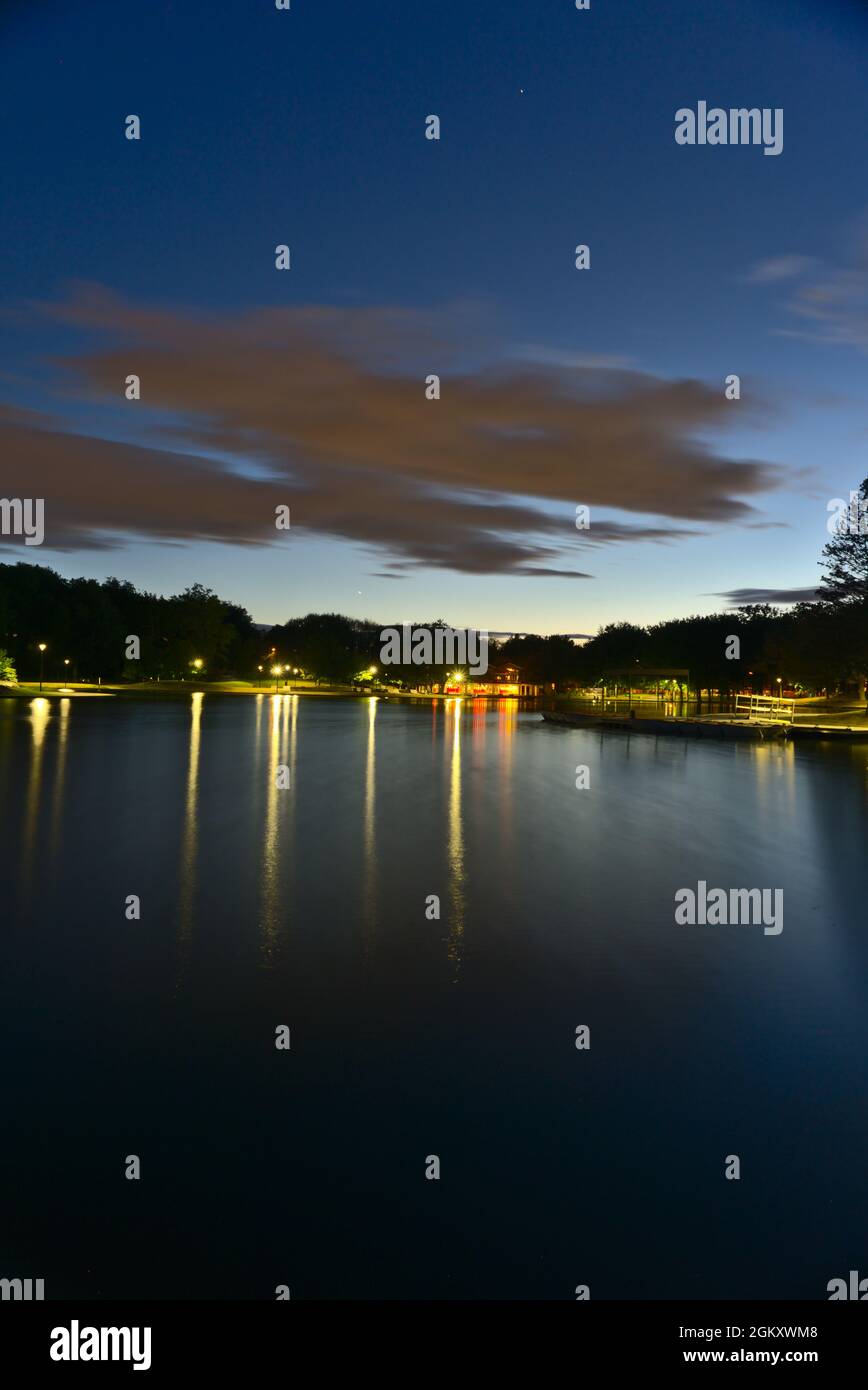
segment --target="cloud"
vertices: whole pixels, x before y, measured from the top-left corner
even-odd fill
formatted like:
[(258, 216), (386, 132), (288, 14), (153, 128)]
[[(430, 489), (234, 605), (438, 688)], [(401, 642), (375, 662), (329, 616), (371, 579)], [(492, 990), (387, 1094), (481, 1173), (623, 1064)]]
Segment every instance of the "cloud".
[[(373, 550), (382, 573), (401, 574), (421, 566), (471, 573), (588, 578), (574, 561), (584, 548), (613, 543), (665, 543), (701, 533), (693, 524), (749, 523), (757, 514), (746, 499), (781, 484), (784, 471), (770, 463), (725, 457), (699, 438), (732, 421), (721, 392), (694, 380), (669, 381), (623, 367), (575, 367), (499, 361), (484, 367), (462, 365), (461, 325), (448, 315), (379, 308), (295, 307), (210, 316), (133, 304), (99, 287), (82, 286), (60, 303), (40, 306), (40, 312), (104, 340), (64, 363), (76, 396), (127, 417), (134, 442), (73, 434), (48, 417), (0, 412), (0, 446), (14, 460), (17, 492), (46, 500), (46, 546), (51, 549), (107, 548), (137, 537), (173, 544), (201, 540), (260, 545), (287, 542), (274, 528), (274, 507), (289, 504), (294, 532), (342, 539)], [(602, 519), (601, 507), (663, 519), (650, 524)], [(130, 372), (141, 377), (142, 401), (124, 403), (122, 386)], [(575, 531), (577, 503), (592, 507), (591, 531)], [(425, 377), (441, 373), (441, 400), (425, 399)]]
[(632, 359), (626, 356), (611, 354), (600, 354), (573, 352), (532, 343), (518, 345), (515, 354), (518, 358), (539, 363), (566, 368), (624, 368), (632, 365)]
[(838, 269), (828, 271), (820, 278), (801, 288), (788, 305), (789, 311), (804, 321), (808, 326), (802, 329), (781, 330), (784, 336), (807, 338), (812, 341), (855, 347), (863, 351), (868, 349), (868, 269)]
[(745, 278), (747, 282), (756, 284), (775, 283), (799, 277), (808, 271), (813, 263), (811, 258), (802, 255), (790, 254), (767, 259), (757, 263), (751, 268)]
[(812, 273), (802, 284), (793, 288), (786, 310), (802, 322), (803, 327), (778, 329), (779, 335), (829, 344), (855, 347), (863, 351), (868, 350), (868, 214), (856, 220), (846, 239), (846, 244), (837, 264), (819, 266), (810, 261)]
[(818, 597), (817, 587), (807, 587), (805, 588), (779, 589), (743, 588), (715, 594), (714, 596), (727, 599), (730, 607), (738, 607), (751, 604), (785, 604), (808, 603), (816, 601)]

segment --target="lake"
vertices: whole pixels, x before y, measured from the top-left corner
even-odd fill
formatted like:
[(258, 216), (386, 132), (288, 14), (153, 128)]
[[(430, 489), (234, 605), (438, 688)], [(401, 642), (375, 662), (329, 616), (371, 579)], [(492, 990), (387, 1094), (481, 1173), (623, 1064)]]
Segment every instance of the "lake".
[[(567, 1299), (586, 1284), (592, 1299), (826, 1298), (827, 1281), (868, 1266), (868, 1008), (867, 747), (703, 742), (553, 727), (516, 705), (259, 695), (168, 700), (0, 700), (3, 1086), (1, 1276), (44, 1277), (47, 1297), (272, 1299), (283, 1284), (295, 1299)], [(769, 936), (760, 925), (676, 925), (675, 893), (698, 885), (783, 890), (783, 931)], [(140, 1158), (140, 1180), (125, 1178), (128, 1155)], [(731, 1155), (741, 1161), (738, 1181), (724, 1176)], [(289, 1050), (275, 1047), (278, 1029), (289, 1028)]]

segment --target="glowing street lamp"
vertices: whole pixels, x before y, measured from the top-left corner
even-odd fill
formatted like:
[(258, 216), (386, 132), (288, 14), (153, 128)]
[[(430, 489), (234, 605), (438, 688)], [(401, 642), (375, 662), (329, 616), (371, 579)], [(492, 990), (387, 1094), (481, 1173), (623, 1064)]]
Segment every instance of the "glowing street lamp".
[(258, 665), (257, 669), (258, 669), (259, 676), (257, 684), (261, 688), (261, 682), (263, 669), (263, 665)]
[(47, 644), (43, 643), (39, 643), (38, 648), (40, 652), (40, 676), (39, 689), (42, 693), (43, 685), (44, 659), (44, 654)]
[(271, 673), (275, 678), (275, 694), (278, 690), (278, 682), (279, 678), (283, 673), (283, 667), (280, 665), (275, 665), (272, 669)]

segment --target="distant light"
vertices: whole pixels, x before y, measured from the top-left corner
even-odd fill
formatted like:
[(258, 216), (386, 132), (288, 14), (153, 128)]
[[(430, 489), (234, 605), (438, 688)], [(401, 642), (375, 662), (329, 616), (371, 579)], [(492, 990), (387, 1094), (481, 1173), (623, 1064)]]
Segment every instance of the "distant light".
[(201, 669), (203, 663), (202, 659), (197, 658), (193, 660), (191, 664), (197, 670)]
[(47, 644), (43, 643), (38, 643), (38, 649), (43, 653), (47, 648)]

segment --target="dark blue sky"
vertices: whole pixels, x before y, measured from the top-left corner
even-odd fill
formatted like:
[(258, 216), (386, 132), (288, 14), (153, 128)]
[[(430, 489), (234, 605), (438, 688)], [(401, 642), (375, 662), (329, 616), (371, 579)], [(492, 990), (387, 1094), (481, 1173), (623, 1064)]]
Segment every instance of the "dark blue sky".
[[(868, 341), (868, 242), (866, 164), (868, 22), (859, 4), (595, 0), (586, 14), (569, 0), (293, 2), (287, 14), (267, 0), (123, 4), (83, 0), (81, 4), (6, 5), (0, 25), (0, 102), (5, 168), (0, 275), (0, 402), (54, 417), (16, 420), (2, 464), (3, 495), (46, 495), (47, 544), (16, 555), (76, 574), (118, 574), (163, 592), (201, 579), (269, 621), (320, 607), (383, 618), (440, 615), (459, 624), (580, 631), (617, 616), (641, 621), (722, 606), (715, 593), (810, 586), (825, 536), (826, 504), (868, 475), (864, 382)], [(178, 492), (141, 446), (292, 480), (293, 532), (277, 545), (233, 531), (202, 469), (200, 516), (188, 480)], [(674, 111), (697, 104), (784, 109), (784, 153), (766, 158), (759, 147), (685, 148), (674, 143)], [(418, 436), (450, 405), (450, 373), (464, 384), (463, 418), (410, 462), (395, 442), (414, 432), (391, 385), (443, 372), (443, 400), (419, 403)], [(315, 307), (329, 365), (320, 372), (298, 317), (289, 317), (275, 340), (273, 374), (246, 353), (232, 325), (257, 310)], [(505, 479), (487, 447), (476, 456), (472, 439), (498, 426), (500, 404), (520, 399), (526, 375), (545, 396), (503, 427), (526, 438), (526, 457)], [(546, 522), (502, 550), (462, 501), (534, 508)], [(578, 393), (565, 439), (577, 465), (535, 454), (532, 435), (564, 427), (554, 396)], [(336, 419), (346, 407), (345, 389), (354, 402), (339, 438), (321, 408), (298, 437), (292, 393), (333, 395)], [(137, 453), (88, 472), (68, 434), (106, 439)], [(600, 542), (584, 548), (571, 516), (590, 493)], [(111, 386), (147, 360), (140, 407)], [(208, 396), (201, 340), (183, 328), (189, 313), (209, 316)], [(687, 437), (682, 504), (673, 497), (680, 470), (654, 470)], [(88, 497), (105, 498), (120, 477), (112, 527), (97, 507), (88, 530)], [(78, 281), (114, 292), (122, 306), (103, 316)], [(141, 506), (147, 477), (168, 493), (160, 518)], [(717, 409), (727, 373), (741, 375), (742, 401)], [(383, 443), (383, 464), (353, 444), (367, 430)], [(292, 271), (274, 270), (274, 246), (291, 245)], [(573, 246), (591, 245), (591, 271), (575, 271)], [(123, 138), (127, 113), (142, 117), (141, 142)], [(441, 116), (441, 141), (423, 139), (427, 114)], [(705, 476), (717, 454), (728, 466), (718, 483)], [(616, 526), (641, 526), (653, 534), (626, 540)], [(463, 504), (428, 512), (428, 495)], [(344, 375), (347, 336), (359, 374)], [(481, 403), (477, 385), (501, 374)], [(740, 491), (736, 464), (753, 464)]]

